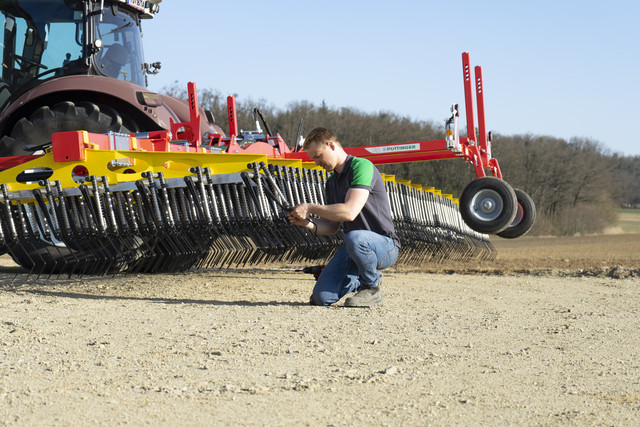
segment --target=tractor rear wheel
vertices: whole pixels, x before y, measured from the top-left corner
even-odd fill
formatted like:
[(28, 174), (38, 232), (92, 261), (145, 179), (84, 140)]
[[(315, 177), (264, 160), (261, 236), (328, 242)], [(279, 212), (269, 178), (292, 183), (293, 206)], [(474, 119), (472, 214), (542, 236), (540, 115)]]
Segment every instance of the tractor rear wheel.
[(122, 117), (117, 111), (110, 107), (89, 102), (76, 102), (66, 101), (51, 106), (43, 106), (34, 111), (29, 118), (24, 117), (18, 120), (9, 134), (0, 139), (0, 157), (24, 155), (29, 155), (33, 152), (24, 150), (24, 146), (38, 146), (51, 141), (51, 134), (58, 132), (81, 130), (97, 133), (105, 133), (109, 131), (128, 133), (140, 131), (134, 122), (125, 122)]
[(535, 205), (531, 197), (523, 191), (519, 189), (514, 189), (517, 199), (517, 211), (516, 216), (511, 224), (506, 229), (496, 234), (500, 237), (505, 238), (517, 238), (527, 233), (532, 227), (535, 221), (536, 215)]
[(481, 177), (468, 184), (464, 190), (459, 200), (460, 214), (467, 225), (472, 229), (480, 233), (493, 234), (500, 232), (509, 226), (513, 221), (517, 212), (517, 200), (515, 192), (510, 185), (501, 179), (494, 177)]

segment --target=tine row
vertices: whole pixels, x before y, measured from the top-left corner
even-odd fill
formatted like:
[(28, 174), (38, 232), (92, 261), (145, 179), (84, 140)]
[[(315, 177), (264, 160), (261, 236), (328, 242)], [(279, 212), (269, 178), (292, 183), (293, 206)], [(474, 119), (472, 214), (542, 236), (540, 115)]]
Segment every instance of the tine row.
[[(181, 179), (165, 179), (162, 173), (146, 173), (136, 182), (110, 186), (106, 177), (89, 177), (85, 183), (75, 188), (62, 188), (60, 182), (45, 181), (28, 195), (11, 193), (4, 184), (0, 185), (0, 249), (10, 253), (14, 260), (35, 275), (101, 275), (105, 274), (177, 272), (192, 268), (231, 267), (279, 262), (294, 263), (310, 261), (323, 262), (330, 258), (341, 243), (344, 235), (322, 236), (288, 223), (285, 210), (304, 202), (324, 204), (324, 174), (317, 170), (274, 165), (249, 164), (250, 172), (214, 175), (207, 168), (193, 167), (192, 174)], [(403, 246), (399, 262), (417, 264), (427, 261), (476, 258), (489, 259), (495, 257), (495, 251), (488, 238), (469, 229), (461, 218), (454, 202), (438, 195), (389, 181), (387, 185), (394, 221)]]
[(402, 264), (418, 265), (425, 262), (442, 262), (448, 260), (457, 260), (474, 259), (493, 260), (497, 254), (487, 235), (481, 234), (468, 227), (460, 215), (458, 205), (451, 199), (432, 192), (419, 190), (411, 186), (387, 180), (386, 185), (391, 206), (392, 216), (398, 236), (402, 244), (398, 260)]
[[(66, 275), (175, 272), (191, 268), (228, 267), (275, 262), (301, 262), (309, 260), (323, 260), (331, 256), (341, 241), (343, 236), (319, 236), (290, 224), (283, 209), (264, 195), (265, 183), (260, 173), (254, 173), (249, 180), (242, 180), (239, 174), (230, 174), (222, 180), (207, 169), (195, 168), (193, 176), (170, 180), (164, 179), (162, 174), (147, 174), (132, 187), (110, 188), (105, 177), (90, 177), (89, 182), (74, 189), (62, 189), (59, 183), (43, 182), (43, 189), (34, 189), (30, 198), (12, 198), (5, 185), (0, 186), (2, 201), (0, 205), (0, 246), (13, 257), (15, 261), (35, 274), (61, 274)], [(311, 187), (319, 188), (324, 185), (321, 174), (295, 168), (279, 168), (276, 181), (283, 191), (296, 195), (296, 202), (321, 202)]]

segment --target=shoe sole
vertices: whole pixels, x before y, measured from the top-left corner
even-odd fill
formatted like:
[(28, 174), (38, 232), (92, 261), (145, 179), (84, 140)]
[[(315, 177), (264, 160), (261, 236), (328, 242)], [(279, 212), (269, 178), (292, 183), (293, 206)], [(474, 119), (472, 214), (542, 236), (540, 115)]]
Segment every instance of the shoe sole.
[(344, 306), (347, 307), (369, 307), (375, 305), (381, 304), (383, 302), (382, 298), (379, 298), (381, 299), (370, 302), (364, 303), (360, 302), (356, 302), (350, 301), (349, 297), (345, 302)]

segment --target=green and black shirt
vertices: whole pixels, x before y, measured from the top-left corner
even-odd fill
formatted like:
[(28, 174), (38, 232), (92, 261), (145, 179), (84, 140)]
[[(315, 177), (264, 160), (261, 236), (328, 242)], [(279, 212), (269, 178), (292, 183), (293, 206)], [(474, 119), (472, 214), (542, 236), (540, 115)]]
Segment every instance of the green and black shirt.
[(395, 233), (394, 226), (392, 219), (389, 200), (383, 180), (379, 172), (370, 160), (349, 155), (341, 173), (334, 171), (327, 180), (326, 185), (327, 204), (344, 203), (347, 191), (351, 188), (360, 188), (368, 190), (370, 194), (361, 212), (353, 221), (343, 223), (344, 233), (354, 230), (369, 230), (392, 238), (399, 248), (401, 243)]

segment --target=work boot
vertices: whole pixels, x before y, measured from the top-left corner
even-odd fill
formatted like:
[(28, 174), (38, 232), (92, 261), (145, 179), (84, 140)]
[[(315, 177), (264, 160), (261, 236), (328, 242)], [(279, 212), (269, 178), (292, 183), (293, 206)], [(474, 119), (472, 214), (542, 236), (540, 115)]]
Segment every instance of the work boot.
[(354, 295), (346, 299), (344, 305), (348, 307), (367, 307), (378, 304), (382, 303), (383, 300), (380, 288), (382, 281), (380, 276), (377, 286), (365, 285), (361, 285), (360, 290)]

